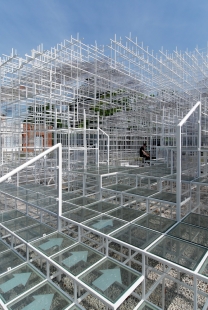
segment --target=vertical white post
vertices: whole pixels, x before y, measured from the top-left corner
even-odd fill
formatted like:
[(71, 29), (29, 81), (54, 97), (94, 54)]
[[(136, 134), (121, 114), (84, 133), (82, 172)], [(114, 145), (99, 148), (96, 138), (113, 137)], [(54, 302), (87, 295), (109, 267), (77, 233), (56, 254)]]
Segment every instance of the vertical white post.
[(87, 163), (87, 148), (86, 133), (86, 114), (84, 109), (84, 138), (83, 136), (84, 140), (83, 142), (84, 144), (84, 169), (86, 169)]
[(58, 186), (57, 190), (58, 190), (58, 223), (58, 231), (61, 231), (61, 221), (60, 217), (62, 214), (62, 146), (60, 143), (58, 150), (57, 149), (58, 161), (57, 178)]
[(198, 107), (198, 146), (197, 144), (198, 150), (198, 177), (200, 177), (201, 171), (201, 102)]
[(110, 144), (109, 140), (109, 136), (107, 136), (107, 162), (109, 167), (109, 153), (110, 147), (109, 142)]
[(98, 127), (97, 134), (97, 164), (99, 168), (99, 113), (98, 111), (97, 120), (97, 129)]
[(179, 124), (176, 128), (176, 137), (177, 155), (177, 169), (176, 186), (176, 191), (177, 189), (176, 196), (176, 217), (177, 221), (180, 221), (181, 217), (181, 150), (182, 152), (181, 143), (181, 128)]

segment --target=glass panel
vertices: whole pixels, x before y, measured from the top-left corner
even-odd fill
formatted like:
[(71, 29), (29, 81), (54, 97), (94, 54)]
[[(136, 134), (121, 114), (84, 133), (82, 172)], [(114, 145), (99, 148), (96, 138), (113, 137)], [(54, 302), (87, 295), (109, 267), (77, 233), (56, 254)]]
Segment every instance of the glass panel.
[(8, 309), (15, 310), (19, 309), (20, 310), (22, 309), (27, 310), (36, 310), (40, 309), (49, 310), (63, 310), (72, 303), (69, 299), (68, 299), (59, 291), (53, 286), (47, 283), (40, 286), (31, 292), (28, 293), (23, 296), (20, 300), (15, 302), (10, 305)]
[(182, 222), (184, 222), (188, 224), (199, 226), (205, 228), (207, 228), (208, 230), (208, 216), (198, 214), (194, 213), (190, 213), (187, 217), (182, 220)]
[(21, 258), (11, 250), (8, 250), (8, 251), (1, 253), (0, 254), (0, 273), (6, 272), (8, 268), (13, 268), (23, 263), (25, 261)]
[(134, 223), (144, 227), (152, 229), (163, 233), (176, 223), (176, 221), (172, 220), (162, 217), (150, 214), (148, 214), (146, 215), (140, 219), (136, 220)]
[(109, 259), (105, 259), (105, 260), (94, 267), (83, 275), (79, 277), (82, 281), (109, 300), (113, 303), (115, 303), (141, 276), (139, 273), (134, 272), (123, 266)]
[(147, 302), (143, 302), (142, 305), (137, 309), (140, 310), (158, 310), (158, 306), (157, 308), (153, 305), (151, 305), (151, 304)]
[(141, 196), (147, 197), (152, 195), (156, 193), (158, 193), (158, 191), (144, 188), (133, 188), (135, 189), (128, 190), (127, 193), (128, 193)]
[(199, 271), (199, 273), (207, 277), (208, 277), (208, 258), (207, 258)]
[(168, 234), (172, 236), (192, 242), (203, 246), (208, 247), (208, 230), (198, 227), (182, 223), (180, 223), (172, 229)]
[(185, 241), (179, 240), (172, 237), (166, 237), (168, 236), (164, 237), (153, 246), (149, 249), (149, 252), (166, 259), (170, 261), (178, 264), (189, 269), (194, 270), (205, 254), (207, 250), (204, 248), (189, 243)]
[(137, 226), (137, 225), (132, 224), (127, 226), (126, 227), (118, 232), (112, 234), (112, 236), (120, 240), (130, 244), (139, 248), (144, 249), (156, 239), (161, 235), (161, 234), (151, 230)]
[(81, 308), (76, 305), (75, 305), (71, 307), (70, 306), (69, 310), (83, 310)]
[(75, 275), (79, 274), (100, 260), (103, 256), (102, 254), (94, 251), (86, 246), (79, 244), (75, 246), (74, 246), (67, 250), (59, 254), (52, 258), (55, 261), (71, 273)]
[(164, 201), (176, 203), (176, 194), (174, 193), (165, 192), (161, 192), (156, 194), (151, 198), (153, 198)]
[[(62, 213), (72, 210), (77, 208), (77, 206), (69, 203), (67, 202), (62, 202)], [(47, 210), (48, 210), (57, 214), (58, 214), (58, 207), (57, 202), (56, 204), (48, 207), (43, 208)]]
[(80, 208), (79, 209), (68, 212), (63, 214), (64, 217), (71, 219), (77, 222), (82, 222), (87, 220), (98, 215), (99, 215), (99, 213), (91, 210), (90, 209)]
[[(188, 181), (189, 182), (193, 180), (193, 176), (190, 176), (182, 174), (181, 176), (181, 180), (184, 181)], [(166, 177), (165, 178), (165, 179), (169, 179), (176, 180), (177, 174), (173, 174), (175, 175), (170, 175)]]
[(87, 206), (85, 205), (91, 204), (98, 201), (99, 200), (94, 199), (90, 197), (89, 197), (81, 196), (83, 197), (76, 198), (71, 200), (70, 202), (76, 205), (83, 206)]
[(23, 217), (8, 221), (9, 222), (4, 222), (3, 225), (12, 231), (16, 231), (22, 228), (27, 227), (32, 225), (37, 224), (37, 221), (27, 216), (25, 216)]
[(87, 222), (86, 225), (87, 226), (99, 231), (104, 232), (102, 233), (108, 234), (117, 229), (125, 224), (125, 222), (115, 219), (109, 216), (103, 215), (104, 216), (97, 217), (97, 218)]
[(49, 236), (35, 242), (33, 242), (33, 246), (34, 246), (39, 250), (48, 256), (50, 256), (70, 246), (75, 243), (75, 241), (63, 234), (59, 233), (56, 233)]
[(81, 196), (80, 192), (66, 192), (62, 191), (62, 199), (63, 201), (67, 201), (72, 199), (77, 198)]
[(193, 183), (200, 183), (207, 184), (208, 186), (208, 179), (206, 175), (205, 177), (201, 177), (194, 180)]
[(44, 280), (44, 278), (28, 265), (25, 265), (12, 271), (1, 277), (0, 278), (0, 294), (2, 300), (6, 303), (17, 297), (21, 294), (22, 294)]
[(46, 234), (49, 234), (55, 231), (50, 227), (43, 224), (40, 224), (27, 228), (23, 230), (16, 232), (16, 234), (28, 242), (38, 238), (42, 237)]
[(32, 204), (36, 206), (40, 206), (39, 207), (45, 208), (49, 206), (53, 205), (57, 203), (56, 199), (55, 199), (51, 197), (41, 196), (42, 197), (41, 200), (39, 196), (39, 199), (38, 199), (31, 201), (31, 205)]
[(121, 219), (127, 221), (131, 221), (135, 219), (144, 214), (144, 212), (140, 211), (125, 207), (121, 207), (121, 208), (115, 210), (108, 213), (110, 215)]
[(95, 211), (97, 211), (103, 213), (107, 212), (108, 211), (118, 207), (120, 205), (111, 203), (105, 201), (102, 201), (98, 202), (92, 205), (86, 207)]
[(132, 188), (132, 186), (121, 184), (116, 184), (108, 186), (107, 186), (104, 188), (113, 190), (118, 191), (125, 191)]
[(25, 215), (24, 213), (17, 210), (11, 210), (13, 211), (9, 211), (0, 213), (0, 222), (8, 221), (16, 218), (21, 217)]
[(0, 252), (2, 252), (6, 250), (8, 250), (8, 246), (0, 240)]

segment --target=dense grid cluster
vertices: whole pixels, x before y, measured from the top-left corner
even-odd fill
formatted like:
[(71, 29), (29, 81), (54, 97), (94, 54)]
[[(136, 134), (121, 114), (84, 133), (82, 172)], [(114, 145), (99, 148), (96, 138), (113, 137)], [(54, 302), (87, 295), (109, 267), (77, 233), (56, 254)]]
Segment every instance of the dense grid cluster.
[[(0, 303), (4, 309), (33, 309), (40, 303), (47, 309), (167, 309), (207, 309), (208, 265), (208, 218), (207, 201), (208, 179), (207, 175), (208, 129), (208, 49), (181, 52), (177, 50), (170, 54), (164, 50), (154, 53), (137, 40), (130, 37), (124, 40), (113, 38), (108, 47), (88, 46), (78, 39), (72, 38), (46, 52), (41, 45), (23, 58), (13, 51), (10, 56), (3, 55), (0, 59), (0, 237)], [(139, 150), (145, 141), (150, 157), (147, 162), (141, 157)]]

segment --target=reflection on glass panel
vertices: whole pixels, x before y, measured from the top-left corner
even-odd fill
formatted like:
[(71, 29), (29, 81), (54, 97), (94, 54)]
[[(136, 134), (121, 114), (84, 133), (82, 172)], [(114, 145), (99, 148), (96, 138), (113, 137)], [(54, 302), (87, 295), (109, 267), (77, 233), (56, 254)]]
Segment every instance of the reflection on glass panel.
[(69, 212), (63, 214), (64, 217), (68, 218), (74, 220), (72, 221), (81, 222), (86, 221), (86, 220), (96, 216), (100, 214), (99, 213), (91, 210), (87, 208), (88, 209), (82, 208), (78, 208), (80, 209), (73, 210)]
[(114, 303), (135, 283), (135, 281), (139, 279), (141, 275), (140, 274), (129, 269), (109, 259), (105, 259), (104, 261), (100, 263), (90, 270), (81, 276), (79, 278), (89, 286), (109, 300)]
[(132, 224), (130, 225), (125, 227), (124, 229), (112, 234), (112, 236), (120, 240), (125, 242), (142, 249), (146, 248), (146, 247), (161, 235), (161, 234), (151, 230), (137, 226), (137, 225)]
[(152, 195), (156, 193), (158, 193), (158, 191), (145, 188), (141, 188), (137, 187), (139, 188), (135, 188), (127, 191), (127, 193), (128, 193), (140, 196), (147, 197)]
[(182, 220), (182, 222), (184, 222), (188, 224), (194, 225), (206, 228), (208, 229), (208, 216), (203, 215), (194, 213), (190, 213), (187, 217)]
[(31, 292), (31, 291), (25, 295), (18, 301), (15, 302), (10, 305), (9, 309), (14, 310), (19, 309), (30, 310), (34, 309), (57, 310), (63, 310), (72, 303), (72, 302), (63, 295), (55, 287), (50, 284), (46, 283), (46, 284), (41, 285), (36, 289)]
[(139, 217), (145, 213), (141, 211), (140, 211), (125, 207), (121, 207), (121, 208), (115, 210), (108, 213), (110, 215), (121, 219), (127, 221), (131, 221)]
[(71, 273), (75, 275), (79, 274), (100, 260), (103, 256), (102, 254), (95, 251), (94, 251), (86, 246), (79, 244), (75, 246), (74, 246), (60, 254), (56, 255), (53, 259), (55, 261)]
[(56, 233), (49, 236), (35, 242), (33, 242), (33, 246), (48, 256), (50, 256), (72, 245), (75, 241), (63, 234), (59, 233)]
[(50, 227), (43, 224), (38, 224), (36, 225), (17, 232), (16, 234), (28, 242), (44, 236), (45, 234), (49, 234), (55, 231)]
[(152, 229), (163, 233), (176, 223), (176, 221), (172, 220), (162, 217), (151, 214), (148, 214), (146, 215), (140, 219), (136, 220), (134, 223), (144, 227)]
[(21, 294), (25, 292), (44, 280), (44, 278), (38, 273), (28, 265), (25, 265), (12, 271), (1, 277), (0, 278), (0, 295), (1, 297), (4, 301), (6, 303), (17, 297)]
[(207, 250), (204, 248), (189, 243), (185, 241), (179, 240), (172, 237), (166, 237), (168, 236), (164, 237), (148, 250), (150, 252), (158, 256), (166, 259), (170, 261), (178, 264), (189, 269), (194, 270), (197, 266), (200, 261), (205, 254)]
[(208, 247), (208, 230), (198, 227), (190, 225), (184, 223), (180, 223), (172, 229), (168, 234), (172, 236), (192, 242), (203, 246)]
[(109, 189), (117, 191), (125, 191), (132, 188), (133, 187), (128, 185), (122, 184), (116, 184), (108, 186), (107, 186), (104, 188)]
[(25, 215), (24, 213), (17, 210), (10, 210), (12, 211), (2, 212), (0, 215), (0, 222), (8, 221), (16, 218), (21, 217)]
[(0, 273), (6, 272), (8, 268), (13, 268), (23, 263), (25, 261), (21, 258), (11, 250), (8, 250), (8, 251), (1, 253), (0, 254)]
[(26, 227), (36, 224), (37, 224), (37, 221), (33, 219), (32, 218), (27, 216), (23, 216), (23, 217), (8, 221), (9, 222), (4, 222), (3, 225), (12, 231), (15, 231), (20, 229)]
[(87, 226), (99, 231), (100, 231), (103, 233), (108, 234), (124, 225), (125, 223), (125, 222), (118, 220), (109, 216), (103, 215), (104, 216), (97, 217), (97, 218), (87, 222), (86, 225)]
[[(72, 210), (77, 208), (77, 206), (67, 202), (62, 202), (62, 213)], [(48, 207), (43, 208), (47, 210), (48, 210), (54, 213), (58, 214), (58, 207), (57, 202), (56, 204)]]
[(87, 206), (87, 208), (103, 213), (111, 210), (118, 207), (120, 205), (111, 203), (104, 201), (100, 201), (96, 203), (89, 206)]
[(208, 277), (208, 258), (207, 258), (199, 271), (199, 273), (207, 277)]

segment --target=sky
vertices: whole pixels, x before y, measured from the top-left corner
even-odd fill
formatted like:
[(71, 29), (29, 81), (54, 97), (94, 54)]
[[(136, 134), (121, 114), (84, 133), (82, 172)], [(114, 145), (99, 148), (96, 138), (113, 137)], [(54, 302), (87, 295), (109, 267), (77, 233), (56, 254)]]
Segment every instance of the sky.
[(131, 33), (132, 38), (138, 37), (138, 42), (142, 42), (156, 53), (161, 47), (171, 53), (176, 48), (183, 51), (187, 50), (192, 51), (197, 46), (201, 48), (207, 47), (208, 37), (208, 0), (0, 0), (0, 55), (4, 54), (9, 55), (13, 47), (17, 52), (23, 58), (25, 54), (30, 54), (32, 49), (36, 49), (39, 44), (43, 43), (44, 50), (49, 49), (64, 41), (72, 36), (76, 37), (79, 32), (79, 37), (85, 44), (94, 45), (96, 40), (98, 46), (110, 44), (110, 39), (114, 38), (115, 34), (125, 42), (125, 37)]

